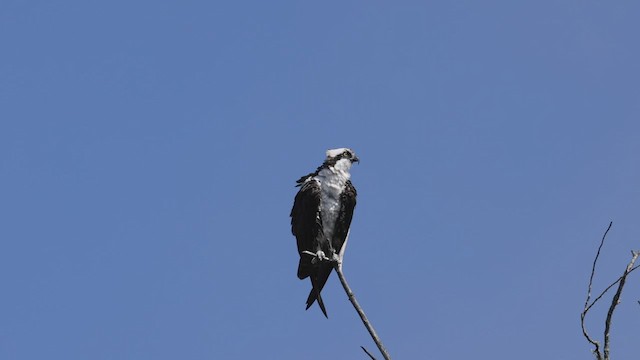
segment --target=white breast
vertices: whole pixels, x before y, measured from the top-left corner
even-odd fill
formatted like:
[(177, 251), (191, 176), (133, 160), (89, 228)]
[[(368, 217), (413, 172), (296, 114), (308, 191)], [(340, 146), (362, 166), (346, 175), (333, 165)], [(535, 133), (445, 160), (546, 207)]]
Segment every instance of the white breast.
[(341, 206), (340, 201), (340, 196), (347, 182), (350, 178), (349, 170), (351, 166), (351, 162), (347, 159), (338, 161), (334, 167), (330, 167), (326, 169), (321, 170), (315, 179), (319, 181), (321, 185), (321, 201), (320, 205), (324, 232), (326, 241), (332, 239), (336, 221), (338, 217)]

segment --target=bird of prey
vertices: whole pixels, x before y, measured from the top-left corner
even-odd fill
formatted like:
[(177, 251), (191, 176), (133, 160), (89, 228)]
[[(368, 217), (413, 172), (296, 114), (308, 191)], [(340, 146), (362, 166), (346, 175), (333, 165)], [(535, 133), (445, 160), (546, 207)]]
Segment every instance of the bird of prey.
[(359, 162), (358, 158), (352, 150), (347, 148), (327, 150), (325, 162), (313, 172), (300, 178), (296, 186), (300, 188), (295, 198), (293, 207), (290, 214), (291, 218), (292, 233), (297, 238), (297, 246), (300, 257), (297, 273), (299, 279), (310, 278), (312, 289), (306, 301), (306, 309), (309, 309), (316, 300), (325, 317), (328, 317), (320, 293), (333, 269), (333, 263), (342, 260), (356, 202), (356, 190), (350, 180), (350, 170), (353, 162)]

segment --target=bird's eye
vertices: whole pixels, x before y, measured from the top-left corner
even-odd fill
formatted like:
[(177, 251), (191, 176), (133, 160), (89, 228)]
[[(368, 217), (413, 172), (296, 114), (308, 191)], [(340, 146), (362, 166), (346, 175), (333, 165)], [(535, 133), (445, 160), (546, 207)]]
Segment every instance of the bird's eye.
[(346, 151), (343, 153), (344, 157), (349, 158), (353, 157), (352, 156), (350, 152)]

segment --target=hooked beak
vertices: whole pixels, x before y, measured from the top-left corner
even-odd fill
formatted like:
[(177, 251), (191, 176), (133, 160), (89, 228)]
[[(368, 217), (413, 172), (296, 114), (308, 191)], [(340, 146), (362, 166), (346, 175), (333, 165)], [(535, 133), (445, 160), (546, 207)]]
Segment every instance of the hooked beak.
[(356, 156), (355, 156), (351, 159), (352, 163), (359, 163), (360, 161), (358, 157)]

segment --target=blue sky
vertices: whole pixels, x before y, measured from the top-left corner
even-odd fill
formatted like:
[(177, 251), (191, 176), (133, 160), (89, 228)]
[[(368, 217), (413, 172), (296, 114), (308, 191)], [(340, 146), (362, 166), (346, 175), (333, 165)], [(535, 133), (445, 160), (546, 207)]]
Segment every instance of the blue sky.
[[(256, 1), (225, 2), (191, 1), (4, 1), (0, 2), (0, 188), (0, 359), (365, 359), (359, 345), (376, 350), (334, 275), (323, 292), (330, 319), (325, 319), (317, 307), (303, 311), (310, 284), (296, 279), (297, 255), (288, 217), (295, 193), (294, 180), (319, 166), (327, 148), (351, 146), (362, 160), (351, 172), (359, 194), (344, 270), (358, 298), (393, 356), (398, 359), (573, 359), (590, 357), (589, 346), (581, 336), (579, 320), (593, 254), (609, 221), (614, 221), (595, 282), (599, 290), (622, 273), (632, 248), (640, 248), (640, 87), (639, 3), (631, 1), (453, 1), (362, 2)], [(637, 355), (640, 289), (637, 275), (630, 279), (614, 319), (612, 356), (625, 360)], [(588, 324), (593, 336), (600, 336), (607, 306), (595, 308)]]

